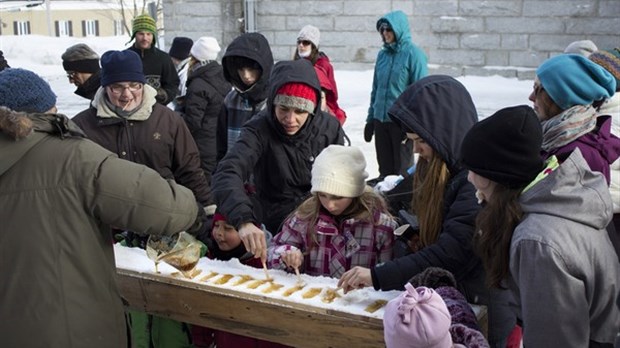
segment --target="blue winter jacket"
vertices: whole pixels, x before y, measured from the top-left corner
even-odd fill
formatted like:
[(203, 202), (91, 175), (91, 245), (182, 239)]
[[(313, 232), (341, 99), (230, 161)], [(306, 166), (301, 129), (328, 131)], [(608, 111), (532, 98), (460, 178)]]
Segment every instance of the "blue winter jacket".
[(428, 75), (427, 58), (424, 52), (412, 42), (407, 16), (401, 11), (392, 11), (379, 19), (376, 26), (378, 31), (381, 23), (388, 23), (395, 35), (395, 42), (389, 44), (385, 43), (378, 54), (375, 65), (370, 105), (366, 122), (376, 119), (382, 122), (390, 122), (387, 112), (399, 95), (411, 84)]

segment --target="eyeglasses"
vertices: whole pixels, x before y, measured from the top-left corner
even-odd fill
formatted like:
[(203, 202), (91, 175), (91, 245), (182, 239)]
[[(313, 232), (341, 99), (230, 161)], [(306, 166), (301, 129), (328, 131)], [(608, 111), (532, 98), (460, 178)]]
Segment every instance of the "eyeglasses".
[(312, 44), (311, 41), (305, 40), (298, 40), (297, 43), (299, 45), (308, 46)]
[(141, 90), (143, 85), (140, 83), (136, 82), (132, 82), (127, 85), (116, 84), (108, 86), (108, 87), (113, 94), (122, 94), (126, 88), (128, 90), (131, 92), (135, 92)]
[(68, 71), (66, 75), (68, 79), (75, 79), (76, 75), (78, 74), (77, 72), (69, 71)]

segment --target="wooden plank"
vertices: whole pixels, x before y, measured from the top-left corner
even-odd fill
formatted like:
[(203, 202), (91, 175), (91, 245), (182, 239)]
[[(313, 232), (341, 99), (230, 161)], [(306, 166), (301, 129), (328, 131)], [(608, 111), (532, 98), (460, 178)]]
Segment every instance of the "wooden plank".
[(367, 317), (275, 299), (197, 283), (191, 283), (168, 277), (140, 273), (130, 270), (118, 269), (118, 283), (123, 298), (129, 308), (185, 322), (298, 347), (384, 347), (382, 319)]

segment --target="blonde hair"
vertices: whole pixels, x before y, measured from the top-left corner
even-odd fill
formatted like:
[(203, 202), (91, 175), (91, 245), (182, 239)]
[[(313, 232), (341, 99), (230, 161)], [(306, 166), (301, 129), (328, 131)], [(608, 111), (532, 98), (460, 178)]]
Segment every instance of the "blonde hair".
[(428, 161), (421, 159), (418, 164), (413, 179), (412, 211), (418, 218), (420, 230), (420, 241), (423, 247), (429, 246), (437, 241), (440, 232), (443, 224), (444, 196), (445, 188), (450, 176), (450, 174), (446, 164), (437, 154), (433, 154), (432, 160)]
[[(365, 186), (364, 191), (361, 196), (352, 198), (352, 202), (342, 214), (338, 216), (338, 220), (342, 221), (350, 219), (360, 220), (370, 222), (374, 225), (379, 221), (374, 219), (374, 213), (377, 211), (389, 215), (386, 202), (382, 196), (374, 191), (371, 187)], [(308, 223), (307, 233), (306, 237), (309, 242), (308, 250), (312, 249), (312, 245), (318, 245), (318, 241), (315, 228), (321, 208), (321, 203), (318, 195), (321, 192), (314, 192), (312, 196), (304, 201), (291, 215)]]

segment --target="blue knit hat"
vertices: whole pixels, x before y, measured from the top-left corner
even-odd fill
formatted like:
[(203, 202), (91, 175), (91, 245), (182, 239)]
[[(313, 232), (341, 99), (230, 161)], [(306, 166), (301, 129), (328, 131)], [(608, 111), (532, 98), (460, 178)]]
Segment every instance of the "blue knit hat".
[(103, 54), (101, 58), (101, 86), (107, 86), (113, 83), (120, 82), (136, 82), (147, 83), (143, 71), (143, 65), (140, 57), (136, 52), (129, 50), (125, 50), (123, 51), (108, 51)]
[(39, 113), (45, 113), (55, 106), (57, 98), (55, 94), (53, 93), (49, 84), (35, 73), (28, 70), (17, 68), (9, 68), (0, 72), (0, 106), (4, 106), (18, 112)]
[(562, 54), (549, 59), (542, 63), (537, 70), (537, 76), (543, 88), (555, 103), (563, 110), (565, 110), (576, 105), (587, 105), (591, 104), (595, 101), (608, 98), (615, 93), (616, 85), (615, 78), (601, 66), (580, 55), (574, 54)]

